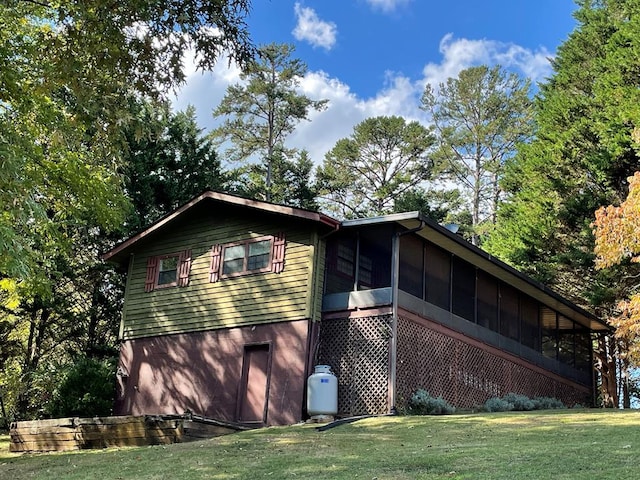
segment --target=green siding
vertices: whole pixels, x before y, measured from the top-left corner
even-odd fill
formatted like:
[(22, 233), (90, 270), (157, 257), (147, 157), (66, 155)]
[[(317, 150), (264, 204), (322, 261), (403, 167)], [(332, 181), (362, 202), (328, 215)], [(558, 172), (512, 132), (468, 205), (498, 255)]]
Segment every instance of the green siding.
[[(179, 219), (151, 238), (141, 241), (132, 256), (123, 316), (122, 338), (126, 339), (149, 336), (273, 322), (305, 319), (318, 315), (317, 308), (321, 294), (318, 288), (320, 272), (314, 267), (317, 237), (314, 223), (263, 214), (259, 216), (249, 215), (244, 210), (233, 214), (233, 208), (225, 214), (197, 210)], [(214, 283), (209, 282), (210, 253), (213, 245), (280, 233), (285, 232), (286, 243), (285, 270), (278, 274), (269, 272), (222, 279)], [(145, 292), (146, 263), (149, 256), (175, 253), (186, 249), (192, 249), (192, 258), (189, 285), (185, 287), (172, 287)]]

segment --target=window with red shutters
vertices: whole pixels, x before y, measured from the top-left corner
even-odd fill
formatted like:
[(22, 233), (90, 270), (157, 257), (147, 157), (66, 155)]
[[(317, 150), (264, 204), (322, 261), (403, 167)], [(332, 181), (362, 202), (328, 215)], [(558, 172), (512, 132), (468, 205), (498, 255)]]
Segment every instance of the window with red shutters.
[(190, 250), (186, 250), (181, 252), (171, 254), (148, 257), (147, 264), (145, 284), (145, 292), (150, 292), (158, 289), (177, 286), (181, 287), (188, 286), (192, 256)]
[(218, 244), (213, 246), (211, 252), (211, 260), (209, 273), (211, 282), (216, 282), (223, 278), (266, 272), (280, 273), (284, 270), (286, 245), (284, 233), (280, 233), (276, 235), (263, 237), (225, 244)]

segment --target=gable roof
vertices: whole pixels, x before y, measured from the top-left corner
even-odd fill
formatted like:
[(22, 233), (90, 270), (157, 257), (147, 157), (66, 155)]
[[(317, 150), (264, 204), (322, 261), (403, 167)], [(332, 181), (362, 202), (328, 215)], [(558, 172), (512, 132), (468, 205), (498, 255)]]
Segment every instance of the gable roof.
[(100, 257), (104, 260), (119, 263), (125, 260), (128, 251), (143, 239), (162, 229), (190, 210), (197, 205), (208, 202), (229, 204), (248, 208), (253, 210), (307, 220), (334, 229), (339, 228), (340, 222), (322, 213), (260, 201), (212, 191), (205, 191), (180, 207), (161, 218), (145, 229), (118, 244)]
[(361, 219), (348, 220), (341, 222), (341, 228), (355, 228), (363, 226), (387, 223), (395, 223), (408, 230), (416, 229), (414, 234), (428, 240), (449, 252), (470, 263), (546, 305), (565, 316), (594, 331), (607, 331), (611, 328), (599, 318), (570, 301), (546, 286), (536, 281), (462, 238), (420, 212), (416, 211)]

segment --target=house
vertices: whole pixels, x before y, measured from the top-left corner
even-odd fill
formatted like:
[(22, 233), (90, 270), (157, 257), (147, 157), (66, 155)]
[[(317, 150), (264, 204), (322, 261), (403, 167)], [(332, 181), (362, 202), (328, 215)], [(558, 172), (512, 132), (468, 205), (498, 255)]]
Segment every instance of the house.
[(338, 378), (339, 413), (345, 415), (386, 413), (405, 404), (414, 389), (423, 388), (459, 407), (470, 407), (507, 392), (556, 397), (569, 404), (594, 402), (591, 335), (608, 328), (600, 320), (483, 252), (453, 233), (416, 212), (340, 222), (324, 214), (207, 191), (104, 254), (103, 258), (128, 270), (120, 334), (121, 342), (116, 409), (117, 414), (182, 413), (187, 410), (205, 416), (252, 425), (288, 425), (304, 418), (306, 380), (316, 364), (329, 364)]

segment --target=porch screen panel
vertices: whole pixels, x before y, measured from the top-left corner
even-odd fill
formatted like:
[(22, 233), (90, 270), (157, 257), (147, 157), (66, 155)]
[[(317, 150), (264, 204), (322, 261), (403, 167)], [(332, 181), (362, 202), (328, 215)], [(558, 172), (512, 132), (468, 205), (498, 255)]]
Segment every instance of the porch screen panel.
[(519, 323), (519, 300), (518, 291), (511, 287), (501, 282), (500, 287), (500, 332), (502, 335), (515, 340), (519, 340), (520, 328)]
[(589, 332), (586, 328), (576, 324), (575, 347), (575, 368), (581, 371), (591, 371), (592, 367), (592, 355), (591, 338)]
[(490, 329), (494, 331), (499, 331), (498, 316), (498, 281), (490, 275), (480, 270), (479, 269), (477, 280), (477, 323), (482, 326)]
[(327, 294), (352, 291), (354, 287), (355, 278), (356, 250), (356, 241), (355, 237), (344, 236), (333, 239), (327, 243), (327, 255), (326, 265), (327, 271), (326, 275), (325, 290)]
[(574, 366), (575, 362), (575, 329), (574, 322), (568, 318), (558, 314), (558, 360), (568, 365)]
[(467, 262), (457, 257), (453, 257), (452, 266), (452, 312), (457, 315), (470, 321), (475, 321), (475, 306), (476, 294), (475, 290), (476, 278), (476, 270), (474, 266)]
[(425, 274), (426, 288), (426, 301), (449, 311), (450, 307), (450, 292), (451, 270), (451, 254), (428, 242), (426, 246), (426, 270)]
[(521, 324), (522, 331), (521, 334), (521, 343), (539, 352), (541, 343), (540, 344), (539, 307), (538, 302), (528, 296), (521, 294), (520, 304)]
[(402, 236), (400, 242), (400, 256), (399, 279), (399, 288), (404, 291), (423, 300), (423, 264), (424, 246), (422, 241), (418, 238), (407, 236)]
[(540, 311), (541, 329), (541, 346), (543, 355), (549, 358), (557, 359), (557, 323), (556, 312), (547, 307), (541, 307)]

